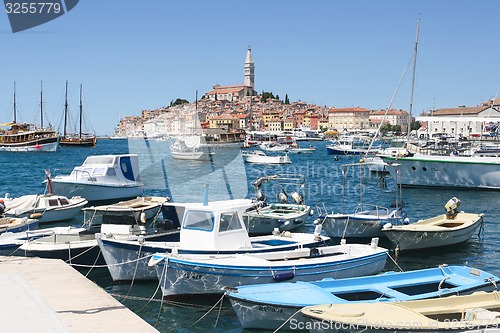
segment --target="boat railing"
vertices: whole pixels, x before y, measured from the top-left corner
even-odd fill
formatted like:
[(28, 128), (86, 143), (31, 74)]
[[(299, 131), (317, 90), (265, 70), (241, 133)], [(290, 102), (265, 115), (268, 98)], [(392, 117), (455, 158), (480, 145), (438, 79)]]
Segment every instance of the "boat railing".
[(380, 216), (389, 216), (389, 212), (390, 210), (389, 208), (373, 204), (359, 203), (355, 211), (355, 214), (357, 214), (365, 211), (374, 212), (377, 217)]

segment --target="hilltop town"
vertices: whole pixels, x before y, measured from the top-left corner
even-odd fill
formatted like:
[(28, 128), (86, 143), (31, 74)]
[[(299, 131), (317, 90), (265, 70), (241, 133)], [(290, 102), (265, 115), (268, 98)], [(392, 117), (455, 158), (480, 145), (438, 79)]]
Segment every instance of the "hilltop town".
[(290, 102), (288, 95), (281, 99), (270, 92), (257, 93), (254, 88), (255, 68), (250, 46), (247, 51), (244, 67), (244, 84), (222, 86), (217, 84), (193, 103), (178, 98), (167, 106), (152, 110), (142, 110), (141, 116), (128, 116), (121, 119), (115, 129), (115, 136), (124, 137), (147, 137), (151, 138), (182, 134), (200, 130), (221, 130), (230, 132), (255, 131), (281, 132), (304, 128), (333, 133), (358, 131), (375, 132), (383, 122), (389, 130), (407, 132), (409, 123), (417, 121), (416, 128), (422, 126), (421, 130), (430, 133), (441, 132), (464, 137), (476, 135), (487, 130), (487, 124), (500, 121), (500, 98), (480, 103), (479, 106), (448, 108), (432, 110), (410, 120), (410, 113), (404, 110), (387, 110), (383, 109), (373, 110), (362, 107), (343, 107), (321, 106), (301, 101)]

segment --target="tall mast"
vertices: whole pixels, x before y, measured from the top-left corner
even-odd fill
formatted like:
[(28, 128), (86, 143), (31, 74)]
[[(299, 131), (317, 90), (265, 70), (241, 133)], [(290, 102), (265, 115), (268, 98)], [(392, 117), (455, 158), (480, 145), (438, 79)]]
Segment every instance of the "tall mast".
[(66, 80), (65, 98), (64, 113), (64, 128), (63, 135), (65, 138), (67, 134), (66, 130), (67, 124), (68, 112), (68, 108), (67, 93), (68, 81)]
[(196, 90), (195, 93), (195, 114), (196, 112), (195, 119), (194, 130), (197, 131), (198, 129), (199, 116), (198, 113), (198, 90)]
[(43, 117), (43, 81), (41, 81), (40, 101), (40, 122), (42, 130), (44, 128)]
[(80, 120), (79, 129), (79, 137), (81, 140), (82, 132), (82, 119), (83, 115), (82, 108), (83, 110), (82, 103), (82, 83), (80, 86), (80, 103), (79, 107), (80, 115), (79, 115), (80, 117), (79, 122)]
[(16, 83), (14, 80), (14, 103), (13, 108), (14, 114), (13, 123), (16, 123), (17, 122), (17, 118), (16, 101)]
[(408, 136), (407, 134), (408, 141), (410, 136), (411, 128), (411, 121), (412, 117), (413, 101), (414, 88), (415, 80), (415, 75), (417, 62), (417, 58), (418, 42), (419, 33), (420, 17), (417, 22), (416, 36), (414, 52), (413, 66), (412, 81), (411, 91), (410, 102), (409, 110), (408, 131)]

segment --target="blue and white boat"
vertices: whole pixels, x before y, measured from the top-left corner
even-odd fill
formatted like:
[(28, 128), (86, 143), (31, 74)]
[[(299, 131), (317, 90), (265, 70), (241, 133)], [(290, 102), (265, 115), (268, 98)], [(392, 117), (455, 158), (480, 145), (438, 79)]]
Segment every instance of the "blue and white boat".
[(237, 199), (208, 202), (208, 197), (205, 203), (165, 203), (162, 207), (163, 217), (180, 225), (180, 240), (175, 242), (151, 241), (140, 237), (136, 239), (118, 239), (114, 237), (109, 237), (104, 233), (96, 234), (96, 238), (111, 275), (114, 281), (123, 281), (157, 279), (155, 268), (147, 265), (151, 256), (158, 252), (165, 254), (175, 253), (181, 255), (198, 256), (229, 256), (237, 254), (285, 251), (325, 245), (329, 238), (318, 234), (306, 233), (292, 233), (288, 231), (279, 232), (269, 235), (249, 237), (243, 218), (244, 212), (255, 205), (255, 201), (248, 199)]
[(389, 143), (384, 140), (374, 140), (373, 138), (362, 136), (343, 136), (338, 139), (331, 141), (331, 143), (326, 146), (327, 153), (330, 155), (359, 155), (372, 154), (376, 153), (380, 150), (385, 148), (389, 146)]
[(312, 282), (280, 283), (252, 285), (230, 288), (226, 292), (243, 328), (276, 329), (291, 320), (306, 320), (297, 314), (302, 307), (323, 304), (339, 304), (369, 302), (393, 302), (434, 298), (455, 295), (466, 295), (476, 291), (495, 291), (500, 278), (481, 270), (464, 266), (451, 266), (443, 265), (438, 267), (404, 272), (387, 272), (379, 275), (344, 279), (325, 279)]
[(61, 195), (68, 197), (79, 196), (91, 201), (97, 201), (133, 198), (142, 195), (144, 189), (144, 185), (140, 180), (138, 155), (134, 154), (123, 154), (121, 155), (99, 155), (87, 157), (81, 166), (75, 167), (70, 175), (59, 175), (51, 179), (54, 194)]
[(384, 268), (387, 256), (387, 250), (378, 246), (378, 239), (373, 239), (371, 244), (347, 244), (343, 240), (340, 245), (335, 245), (316, 248), (305, 248), (287, 251), (282, 251), (248, 254), (239, 254), (223, 256), (194, 256), (158, 253), (152, 256), (149, 264), (155, 267), (164, 298), (174, 298), (187, 295), (194, 296), (223, 293), (223, 287), (235, 287), (245, 285), (286, 281), (312, 281), (327, 277), (341, 278), (366, 275), (378, 273)]

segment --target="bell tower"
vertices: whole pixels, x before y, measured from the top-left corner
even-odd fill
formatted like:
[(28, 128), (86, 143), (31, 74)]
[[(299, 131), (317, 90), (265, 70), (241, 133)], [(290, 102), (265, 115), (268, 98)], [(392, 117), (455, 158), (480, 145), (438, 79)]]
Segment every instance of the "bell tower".
[(247, 86), (251, 87), (252, 91), (254, 90), (254, 64), (252, 56), (250, 44), (248, 47), (244, 68), (244, 85)]

